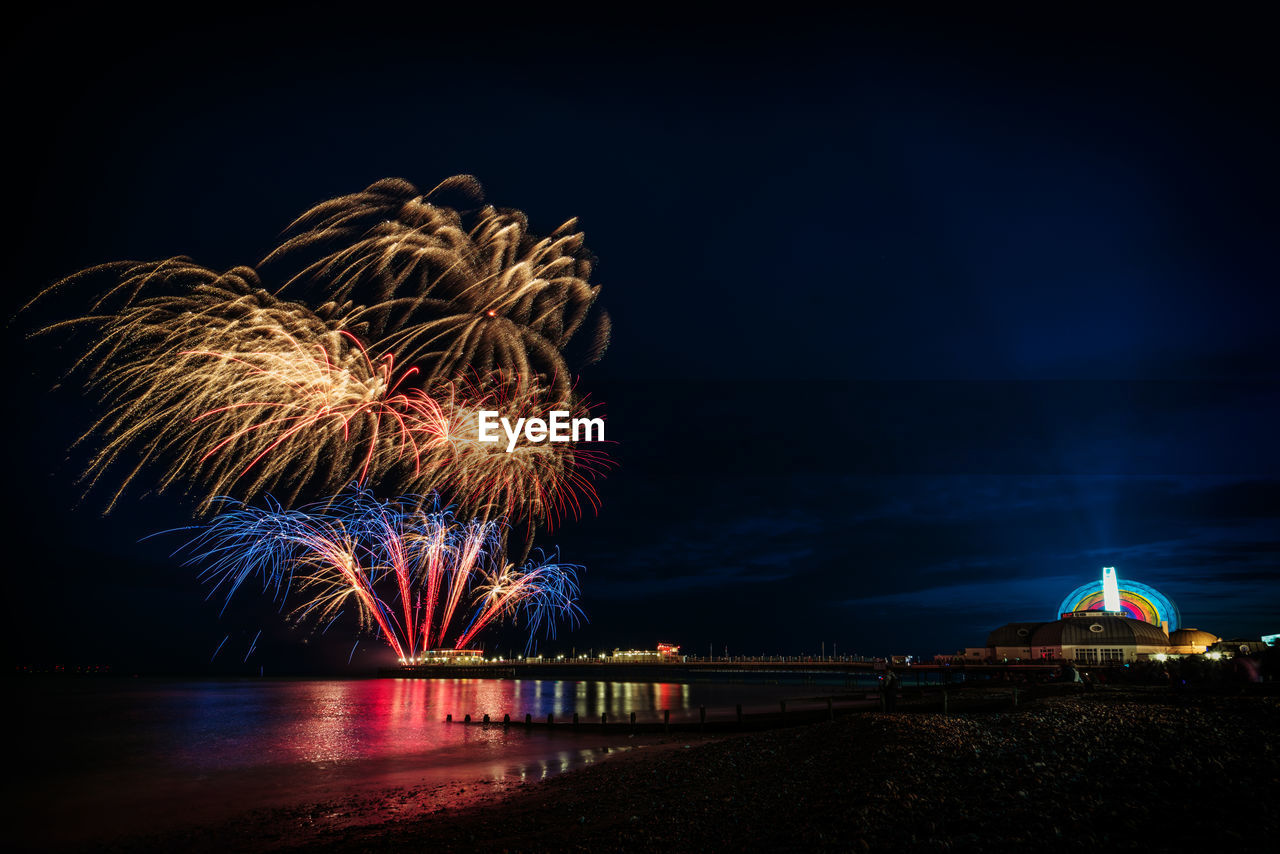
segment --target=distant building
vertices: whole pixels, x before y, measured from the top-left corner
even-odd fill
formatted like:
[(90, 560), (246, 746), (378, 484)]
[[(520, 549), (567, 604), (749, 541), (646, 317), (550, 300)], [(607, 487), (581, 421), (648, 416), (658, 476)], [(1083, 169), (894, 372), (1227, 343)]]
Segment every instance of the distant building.
[(1209, 632), (1193, 628), (1183, 628), (1170, 633), (1170, 645), (1167, 654), (1180, 655), (1203, 654), (1211, 647), (1218, 643), (1221, 639)]
[(471, 664), (484, 662), (484, 651), (481, 647), (474, 649), (436, 649), (424, 651), (418, 656), (410, 659), (400, 659), (400, 664), (405, 665), (430, 664)]
[(1147, 584), (1117, 577), (1114, 568), (1105, 568), (1101, 579), (1076, 588), (1061, 603), (1056, 621), (1010, 622), (990, 632), (985, 647), (969, 647), (952, 656), (938, 656), (939, 660), (994, 663), (1024, 661), (1069, 660), (1085, 664), (1119, 664), (1154, 658), (1199, 654), (1249, 654), (1265, 647), (1263, 640), (1223, 641), (1214, 634), (1194, 628), (1180, 628), (1181, 614), (1172, 600)]
[(615, 649), (613, 655), (614, 660), (620, 662), (666, 662), (681, 661), (683, 657), (679, 655), (680, 645), (664, 643), (658, 643), (655, 650), (629, 650)]
[(1211, 655), (1218, 654), (1229, 656), (1242, 655), (1250, 655), (1262, 652), (1269, 644), (1263, 639), (1238, 639), (1220, 640), (1208, 647), (1207, 654)]
[(1041, 657), (1033, 654), (1033, 634), (1044, 622), (1020, 622), (1007, 624), (990, 632), (987, 641), (987, 659), (996, 661), (1017, 660), (1026, 660)]
[(1079, 612), (1066, 615), (1060, 620), (1042, 623), (1012, 623), (994, 630), (987, 639), (990, 658), (996, 661), (1021, 660), (1069, 660), (1092, 664), (1127, 663), (1165, 653), (1169, 650), (1169, 637), (1160, 626), (1116, 614)]
[(615, 649), (612, 656), (616, 661), (623, 662), (661, 661), (661, 657), (656, 650), (629, 650)]

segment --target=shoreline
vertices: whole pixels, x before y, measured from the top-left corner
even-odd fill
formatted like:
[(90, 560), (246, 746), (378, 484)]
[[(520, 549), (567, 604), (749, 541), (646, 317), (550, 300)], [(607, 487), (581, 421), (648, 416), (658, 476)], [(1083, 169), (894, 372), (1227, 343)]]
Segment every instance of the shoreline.
[(635, 744), (593, 763), (537, 782), (447, 784), (394, 789), (297, 808), (257, 811), (235, 822), (173, 834), (115, 840), (97, 850), (276, 851), (296, 849), (345, 852), (431, 847), (453, 850), (533, 851), (606, 850), (1012, 850), (1031, 845), (1058, 851), (1099, 844), (1124, 850), (1184, 850), (1197, 847), (1261, 850), (1280, 829), (1280, 809), (1268, 795), (1280, 785), (1280, 700), (1273, 696), (1188, 695), (1119, 689), (1083, 695), (1043, 698), (1006, 711), (859, 713), (832, 721), (761, 732), (710, 736), (636, 737)]

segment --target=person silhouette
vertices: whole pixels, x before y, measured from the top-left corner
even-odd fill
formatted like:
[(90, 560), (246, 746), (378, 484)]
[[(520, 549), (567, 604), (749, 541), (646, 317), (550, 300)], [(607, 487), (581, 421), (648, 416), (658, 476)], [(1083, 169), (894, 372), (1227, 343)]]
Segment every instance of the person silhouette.
[(898, 693), (899, 680), (894, 670), (891, 668), (887, 669), (882, 679), (881, 688), (884, 704), (884, 708), (886, 712), (891, 712), (895, 711)]

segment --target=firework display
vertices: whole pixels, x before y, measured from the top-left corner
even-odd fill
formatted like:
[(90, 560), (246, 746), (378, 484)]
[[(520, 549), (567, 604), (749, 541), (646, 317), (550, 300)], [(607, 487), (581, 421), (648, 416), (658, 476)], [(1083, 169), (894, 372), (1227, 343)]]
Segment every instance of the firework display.
[[(92, 336), (73, 365), (106, 409), (82, 440), (97, 444), (84, 475), (89, 487), (111, 482), (108, 512), (132, 484), (195, 494), (198, 515), (216, 514), (193, 545), (210, 578), (230, 594), (252, 577), (282, 597), (294, 590), (312, 597), (298, 612), (332, 619), (352, 604), (363, 626), (380, 634), (403, 659), (444, 640), (459, 608), (473, 615), (458, 636), (460, 645), (497, 619), (518, 617), (531, 631), (577, 614), (575, 573), (559, 564), (528, 562), (536, 531), (599, 505), (593, 482), (611, 463), (592, 440), (534, 441), (530, 434), (483, 442), (481, 419), (548, 420), (555, 412), (588, 420), (593, 406), (577, 393), (565, 351), (573, 338), (586, 339), (583, 363), (599, 359), (608, 343), (609, 317), (595, 305), (601, 288), (588, 282), (593, 264), (573, 219), (545, 238), (532, 235), (523, 212), (482, 205), (467, 213), (440, 204), (439, 195), (457, 192), (479, 203), (480, 185), (470, 176), (454, 176), (427, 194), (396, 178), (319, 204), (295, 221), (286, 240), (259, 265), (216, 272), (186, 258), (102, 265), (74, 274), (36, 299), (107, 281), (80, 316), (46, 325), (40, 333), (85, 332)], [(512, 530), (524, 549), (513, 564), (505, 561)], [(406, 497), (379, 504), (374, 489)]]
[(230, 508), (212, 518), (185, 547), (193, 554), (188, 563), (203, 565), (202, 577), (229, 601), (238, 590), (251, 582), (284, 602), (295, 591), (302, 600), (290, 610), (295, 619), (329, 623), (351, 608), (363, 626), (375, 629), (401, 660), (410, 661), (425, 650), (450, 644), (460, 650), (494, 619), (513, 618), (527, 627), (530, 644), (540, 630), (554, 638), (555, 619), (578, 620), (576, 567), (552, 561), (530, 561), (520, 568), (505, 561), (499, 522), (460, 519), (436, 500), (408, 497), (380, 502), (367, 490), (357, 487), (336, 497), (289, 510), (269, 499), (264, 509), (233, 502)]
[(579, 517), (586, 506), (598, 507), (598, 500), (592, 481), (611, 465), (607, 455), (589, 443), (533, 441), (521, 434), (508, 449), (505, 438), (498, 442), (480, 442), (479, 413), (490, 411), (513, 422), (521, 418), (545, 417), (557, 409), (579, 417), (589, 414), (592, 408), (579, 397), (560, 402), (536, 381), (523, 377), (491, 378), (485, 383), (454, 382), (436, 386), (434, 399), (439, 409), (443, 435), (422, 454), (422, 470), (430, 474), (417, 477), (415, 483), (430, 481), (430, 487), (442, 489), (463, 508), (476, 515), (546, 523), (552, 527), (561, 517)]
[(300, 231), (263, 260), (266, 265), (321, 254), (289, 277), (288, 288), (315, 287), (330, 301), (355, 300), (369, 306), (356, 314), (373, 336), (399, 352), (404, 360), (424, 365), (428, 378), (452, 378), (468, 372), (485, 375), (498, 370), (536, 378), (562, 398), (569, 393), (570, 371), (561, 352), (586, 324), (591, 338), (587, 361), (599, 360), (608, 344), (611, 320), (603, 311), (592, 311), (600, 290), (587, 282), (593, 265), (572, 219), (543, 239), (530, 235), (524, 212), (484, 206), (467, 223), (459, 212), (431, 201), (441, 190), (460, 190), (478, 197), (479, 185), (471, 176), (455, 176), (425, 195), (402, 179), (381, 180), (361, 192), (326, 201), (305, 213), (292, 226)]
[(294, 499), (305, 489), (334, 492), (352, 478), (364, 480), (406, 456), (416, 457), (422, 443), (442, 434), (439, 408), (423, 390), (408, 385), (417, 370), (397, 371), (392, 353), (373, 359), (343, 321), (279, 299), (263, 290), (253, 270), (239, 268), (220, 274), (179, 259), (126, 266), (114, 294), (123, 303), (108, 313), (67, 323), (94, 323), (100, 334), (80, 361), (88, 366), (90, 384), (111, 407), (88, 434), (105, 440), (86, 472), (92, 482), (115, 464), (134, 458), (139, 461), (121, 477), (108, 509), (151, 461), (160, 464), (159, 490), (174, 486), (203, 490), (206, 506), (216, 495), (254, 495), (272, 489)]

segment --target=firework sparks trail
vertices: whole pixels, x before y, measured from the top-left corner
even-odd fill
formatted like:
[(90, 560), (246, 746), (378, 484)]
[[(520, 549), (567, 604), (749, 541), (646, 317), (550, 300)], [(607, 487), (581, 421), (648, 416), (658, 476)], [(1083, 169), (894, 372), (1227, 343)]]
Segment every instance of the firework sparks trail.
[[(142, 459), (169, 462), (158, 489), (193, 481), (206, 487), (206, 508), (213, 496), (237, 493), (248, 497), (292, 483), (292, 500), (306, 484), (330, 493), (353, 478), (362, 479), (407, 459), (412, 462), (444, 431), (439, 407), (422, 389), (405, 386), (419, 371), (415, 368), (397, 372), (393, 354), (372, 358), (341, 316), (324, 318), (299, 304), (278, 300), (257, 287), (250, 270), (218, 274), (187, 264), (178, 275), (188, 290), (179, 296), (161, 295), (129, 303), (106, 320), (98, 349), (84, 356), (97, 359), (90, 376), (104, 400), (119, 401), (86, 435), (101, 432), (108, 440), (92, 461), (87, 474), (91, 484), (130, 450)], [(143, 264), (131, 277), (143, 279), (138, 288), (174, 278), (172, 266)], [(141, 463), (125, 476), (111, 503), (142, 470)]]
[(245, 656), (242, 663), (247, 661), (254, 651), (261, 634), (261, 629), (255, 635)]
[[(316, 311), (262, 291), (252, 270), (238, 268), (221, 274), (178, 259), (125, 268), (121, 284), (97, 302), (107, 313), (49, 326), (46, 331), (93, 322), (101, 334), (81, 360), (103, 400), (116, 402), (86, 435), (106, 437), (84, 476), (92, 487), (110, 466), (132, 456), (140, 460), (125, 474), (107, 506), (109, 510), (150, 461), (162, 467), (159, 491), (178, 485), (203, 488), (202, 512), (211, 511), (216, 497), (231, 495), (247, 500), (285, 487), (288, 504), (305, 491), (332, 493), (351, 481), (384, 483), (400, 493), (445, 492), (469, 515), (509, 519), (533, 525), (550, 525), (598, 504), (592, 482), (610, 465), (606, 454), (585, 443), (521, 442), (509, 453), (503, 444), (478, 441), (479, 412), (490, 408), (509, 418), (545, 417), (554, 409), (585, 416), (592, 407), (572, 394), (559, 398), (533, 378), (499, 373), (425, 385), (418, 365), (399, 370), (395, 353), (372, 354), (356, 333), (365, 329), (333, 304)], [(176, 286), (181, 294), (152, 293)]]
[(521, 419), (539, 418), (546, 420), (554, 410), (568, 412), (572, 418), (589, 418), (593, 409), (585, 400), (571, 398), (559, 401), (549, 399), (547, 390), (527, 378), (493, 375), (480, 382), (454, 382), (437, 386), (433, 395), (440, 409), (439, 436), (423, 450), (420, 481), (411, 481), (412, 492), (441, 491), (450, 495), (468, 514), (485, 518), (504, 518), (546, 524), (553, 529), (562, 518), (578, 518), (588, 507), (598, 511), (598, 497), (592, 481), (602, 476), (612, 463), (597, 442), (532, 442), (522, 433), (509, 451), (506, 442), (482, 442), (479, 438), (480, 411), (490, 411), (514, 425)]
[(565, 611), (565, 603), (576, 601), (578, 594), (576, 575), (565, 572), (554, 556), (550, 561), (543, 557), (540, 562), (529, 562), (522, 572), (517, 573), (509, 566), (488, 584), (481, 586), (478, 601), (484, 604), (476, 612), (470, 624), (456, 643), (456, 648), (463, 648), (494, 619), (519, 607), (523, 613), (532, 635), (545, 626), (549, 636), (554, 638), (554, 620)]
[[(404, 659), (454, 638), (459, 648), (496, 621), (513, 617), (553, 634), (556, 619), (578, 619), (575, 567), (542, 558), (527, 562), (536, 528), (599, 506), (592, 481), (611, 465), (597, 444), (513, 439), (511, 447), (479, 439), (480, 412), (490, 410), (513, 423), (562, 411), (587, 417), (592, 407), (577, 395), (565, 353), (572, 343), (587, 364), (599, 359), (609, 344), (610, 319), (597, 305), (600, 287), (589, 282), (594, 264), (574, 219), (542, 238), (532, 234), (525, 213), (482, 204), (479, 183), (469, 176), (454, 176), (427, 193), (391, 178), (315, 206), (290, 225), (291, 235), (262, 262), (262, 269), (283, 273), (275, 290), (265, 288), (257, 270), (241, 266), (219, 273), (182, 257), (156, 262), (118, 262), (81, 271), (48, 289), (27, 306), (106, 276), (113, 280), (78, 317), (45, 325), (40, 334), (86, 331), (92, 336), (75, 362), (107, 410), (79, 441), (102, 441), (83, 475), (90, 490), (110, 471), (123, 471), (105, 510), (148, 471), (157, 471), (156, 491), (182, 487), (201, 496), (200, 515), (224, 508), (190, 544), (214, 589), (228, 600), (249, 582), (282, 602), (294, 592), (309, 596), (293, 613), (334, 622), (348, 605)], [(504, 561), (510, 531), (525, 531), (519, 567)], [(289, 511), (305, 495), (333, 495), (351, 482), (355, 490)], [(374, 484), (407, 496), (380, 504), (367, 489)], [(443, 196), (461, 193), (474, 206), (463, 212), (443, 204)], [(456, 511), (439, 509), (437, 494), (448, 494)], [(242, 503), (265, 495), (266, 510)]]
[(292, 275), (285, 288), (318, 288), (329, 301), (361, 300), (369, 306), (356, 314), (380, 345), (401, 352), (406, 360), (427, 365), (427, 378), (452, 380), (470, 370), (484, 376), (496, 370), (536, 378), (561, 398), (568, 393), (570, 372), (562, 352), (584, 327), (592, 336), (585, 361), (597, 361), (607, 349), (611, 327), (608, 314), (594, 308), (601, 288), (588, 282), (594, 265), (573, 218), (542, 239), (532, 235), (524, 212), (485, 205), (468, 215), (439, 203), (438, 195), (459, 192), (477, 203), (484, 195), (473, 176), (453, 176), (426, 194), (402, 179), (383, 179), (360, 192), (324, 201), (299, 217), (291, 228), (299, 231), (264, 259), (264, 266), (320, 254)]
[(581, 616), (575, 566), (541, 558), (518, 568), (502, 557), (501, 521), (459, 521), (451, 509), (439, 507), (438, 500), (411, 496), (380, 502), (368, 490), (355, 486), (343, 494), (290, 511), (273, 502), (261, 509), (237, 502), (199, 528), (199, 533), (183, 547), (192, 554), (187, 563), (205, 565), (200, 577), (211, 585), (210, 596), (220, 591), (227, 601), (251, 580), (281, 603), (294, 591), (303, 599), (291, 611), (298, 620), (310, 618), (331, 624), (342, 609), (354, 603), (362, 628), (376, 631), (401, 660), (412, 660), (435, 643), (442, 646), (452, 634), (460, 607), (463, 613), (452, 646), (460, 650), (493, 622), (511, 618), (527, 626), (530, 647), (540, 631), (553, 638), (557, 619), (575, 623)]

